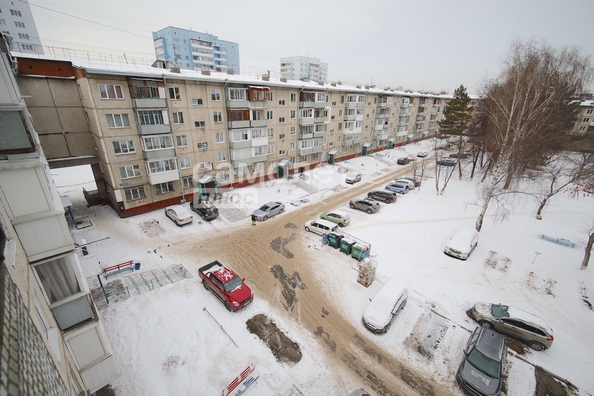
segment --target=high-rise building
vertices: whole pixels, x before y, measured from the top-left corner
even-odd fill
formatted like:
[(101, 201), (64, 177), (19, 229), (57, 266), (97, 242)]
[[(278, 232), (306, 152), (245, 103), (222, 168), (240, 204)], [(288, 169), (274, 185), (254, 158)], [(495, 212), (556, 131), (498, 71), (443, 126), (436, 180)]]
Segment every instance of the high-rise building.
[(0, 31), (12, 37), (12, 51), (18, 52), (29, 53), (44, 54), (40, 39), (30, 7), (27, 0), (14, 1), (8, 0), (0, 0)]
[(239, 44), (233, 42), (221, 40), (216, 36), (207, 33), (203, 33), (169, 26), (168, 27), (153, 33), (153, 36), (156, 59), (175, 62), (183, 69), (204, 70), (210, 70), (218, 72), (228, 72), (232, 71), (238, 75), (240, 71)]
[(308, 79), (312, 81), (327, 83), (328, 79), (328, 64), (323, 62), (316, 58), (305, 57), (301, 56), (296, 56), (294, 57), (289, 57), (281, 58), (281, 77), (288, 79), (295, 80)]

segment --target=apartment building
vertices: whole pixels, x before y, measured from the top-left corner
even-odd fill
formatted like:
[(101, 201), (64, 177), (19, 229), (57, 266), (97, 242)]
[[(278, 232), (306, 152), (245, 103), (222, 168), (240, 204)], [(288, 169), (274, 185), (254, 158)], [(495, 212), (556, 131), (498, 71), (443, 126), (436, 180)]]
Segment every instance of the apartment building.
[(92, 67), (81, 62), (75, 64), (59, 61), (19, 57), (19, 83), (36, 123), (40, 122), (41, 140), (51, 165), (56, 167), (90, 163), (93, 169), (101, 201), (111, 205), (123, 218), (192, 199), (214, 199), (230, 189), (273, 178), (281, 178), (323, 163), (333, 163), (434, 135), (449, 95), (397, 91), (370, 86), (344, 86), (339, 82), (328, 84), (242, 76), (206, 71), (197, 72), (164, 67), (165, 63), (149, 67), (135, 66), (123, 71), (120, 65)]
[(239, 46), (237, 43), (219, 39), (217, 36), (211, 34), (199, 32), (170, 26), (152, 33), (154, 42), (156, 59), (159, 60), (175, 62), (181, 69), (199, 70), (211, 70), (217, 72), (229, 72), (240, 73), (240, 67)]
[(576, 117), (576, 121), (573, 128), (572, 133), (577, 136), (587, 136), (594, 137), (594, 100), (590, 99), (584, 99), (580, 101), (578, 108), (578, 113)]
[(300, 56), (295, 56), (293, 57), (285, 57), (280, 59), (280, 65), (281, 77), (291, 80), (310, 80), (316, 82), (328, 83), (328, 64), (320, 61), (319, 59), (315, 58)]
[(3, 321), (0, 325), (1, 370), (0, 394), (76, 395), (88, 391), (92, 393), (109, 384), (118, 374), (116, 363), (79, 262), (77, 251), (65, 219), (62, 201), (50, 174), (48, 164), (13, 72), (16, 60), (10, 57), (6, 41), (0, 40), (0, 195), (0, 240), (2, 261), (0, 265), (0, 296)]
[(16, 1), (8, 0), (0, 0), (0, 32), (10, 35), (12, 38), (13, 51), (27, 53), (44, 54), (40, 39), (30, 7), (27, 0)]

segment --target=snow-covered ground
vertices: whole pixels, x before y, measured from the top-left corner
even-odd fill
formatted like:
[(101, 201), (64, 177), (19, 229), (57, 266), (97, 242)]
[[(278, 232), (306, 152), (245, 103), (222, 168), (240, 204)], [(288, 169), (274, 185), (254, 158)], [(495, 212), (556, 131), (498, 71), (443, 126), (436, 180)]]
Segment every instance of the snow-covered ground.
[[(587, 233), (594, 219), (594, 197), (562, 193), (550, 200), (540, 221), (535, 219), (537, 203), (527, 198), (508, 203), (509, 214), (503, 221), (487, 215), (477, 248), (466, 262), (443, 255), (443, 248), (451, 235), (461, 227), (474, 224), (480, 209), (477, 205), (478, 182), (452, 177), (444, 195), (436, 195), (434, 173), (427, 171), (421, 188), (399, 198), (396, 204), (386, 205), (374, 216), (348, 208), (348, 201), (336, 208), (349, 213), (352, 221), (345, 231), (372, 244), (372, 257), (378, 264), (375, 282), (367, 289), (356, 282), (355, 260), (330, 247), (322, 246), (318, 236), (298, 229), (305, 246), (318, 249), (318, 275), (328, 284), (326, 290), (347, 318), (384, 348), (386, 354), (408, 363), (442, 383), (452, 394), (462, 394), (453, 378), (462, 356), (462, 350), (475, 324), (465, 313), (477, 301), (499, 302), (528, 311), (544, 319), (554, 329), (554, 347), (544, 352), (528, 352), (520, 357), (510, 352), (506, 395), (532, 395), (535, 389), (534, 366), (539, 366), (576, 385), (582, 394), (594, 394), (594, 312), (583, 300), (594, 302), (594, 268), (580, 270)], [(79, 204), (77, 216), (89, 216), (94, 226), (72, 231), (77, 243), (92, 242), (82, 263), (92, 257), (107, 266), (128, 260), (141, 261), (143, 270), (183, 263), (194, 277), (112, 304), (100, 312), (122, 376), (113, 383), (118, 395), (217, 395), (250, 364), (254, 364), (259, 379), (245, 394), (314, 395), (344, 394), (363, 385), (354, 378), (344, 377), (327, 364), (324, 347), (301, 326), (286, 319), (261, 298), (245, 309), (231, 316), (197, 281), (195, 261), (163, 242), (175, 236), (200, 239), (202, 232), (232, 233), (234, 229), (249, 226), (249, 219), (233, 222), (221, 216), (211, 223), (202, 222), (179, 228), (166, 218), (161, 210), (121, 220), (110, 207), (85, 207)], [(286, 202), (287, 211), (300, 210), (339, 192), (338, 185), (347, 188), (337, 167), (323, 166), (308, 172), (308, 181), (276, 180), (233, 191), (251, 206), (273, 200)], [(373, 297), (387, 281), (397, 276), (409, 289), (409, 301), (386, 335), (374, 336), (361, 325), (361, 315)], [(262, 341), (246, 330), (245, 321), (261, 312), (274, 319), (289, 337), (300, 344), (304, 358), (297, 364), (278, 363)], [(376, 179), (387, 169), (402, 168), (394, 163), (401, 156), (431, 149), (427, 141), (338, 164), (363, 173), (362, 184)], [(75, 202), (82, 201), (82, 186), (93, 189), (89, 169), (51, 170), (58, 188)], [(573, 248), (543, 240), (541, 234), (573, 241), (578, 245)], [(97, 287), (97, 279), (89, 278), (90, 287)], [(129, 275), (123, 272), (113, 279)]]

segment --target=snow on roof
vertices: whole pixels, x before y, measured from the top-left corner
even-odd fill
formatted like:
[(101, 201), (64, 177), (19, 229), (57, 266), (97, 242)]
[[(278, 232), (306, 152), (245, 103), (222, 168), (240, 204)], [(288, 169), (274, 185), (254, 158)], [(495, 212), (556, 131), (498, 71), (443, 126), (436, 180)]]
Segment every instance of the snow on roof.
[(230, 280), (236, 277), (237, 275), (228, 268), (224, 266), (219, 269), (218, 270), (213, 272), (213, 275), (223, 283), (225, 283)]
[(542, 319), (534, 315), (516, 308), (508, 307), (507, 311), (511, 318), (516, 318), (521, 320), (527, 322), (533, 323), (543, 328), (548, 330), (551, 335), (553, 335), (553, 332), (549, 325)]

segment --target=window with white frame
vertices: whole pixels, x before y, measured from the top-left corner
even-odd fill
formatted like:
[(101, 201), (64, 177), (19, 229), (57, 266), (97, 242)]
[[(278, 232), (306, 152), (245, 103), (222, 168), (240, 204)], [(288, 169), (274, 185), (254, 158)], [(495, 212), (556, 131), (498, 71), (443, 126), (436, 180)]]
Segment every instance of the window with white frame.
[(296, 112), (295, 110), (291, 110), (290, 114), (290, 118), (293, 119), (297, 118), (296, 117)]
[(163, 111), (161, 110), (138, 110), (137, 112), (139, 123), (142, 125), (160, 125), (164, 124)]
[(296, 148), (296, 142), (290, 142), (290, 150), (295, 150)]
[(229, 100), (231, 101), (235, 101), (239, 100), (244, 101), (246, 100), (246, 89), (240, 88), (228, 88), (229, 96)]
[(285, 100), (279, 100), (279, 104), (280, 106), (284, 106), (285, 104)]
[(272, 102), (273, 100), (273, 93), (271, 91), (267, 91), (267, 101)]
[(171, 87), (167, 90), (169, 90), (169, 99), (172, 100), (180, 100), (181, 98), (179, 87)]
[(252, 120), (261, 120), (263, 117), (263, 112), (259, 110), (252, 110)]
[(585, 131), (586, 130), (586, 126), (580, 126), (579, 129), (579, 131)]
[(327, 100), (327, 94), (323, 92), (319, 92), (317, 93), (316, 94), (316, 102), (326, 102)]
[(271, 138), (275, 137), (274, 136), (274, 129), (272, 128), (268, 128), (267, 131), (267, 136)]
[(258, 156), (267, 155), (268, 153), (268, 146), (256, 146), (258, 147), (253, 147), (253, 156)]
[(213, 112), (213, 118), (215, 123), (221, 123), (222, 121), (222, 113), (220, 112)]
[(271, 144), (267, 146), (267, 154), (274, 154), (275, 150), (274, 151), (274, 146), (275, 145)]
[(205, 121), (195, 121), (194, 123), (196, 128), (205, 128)]
[(302, 162), (306, 162), (307, 160), (307, 155), (302, 155), (304, 156), (299, 156), (299, 161)]
[(200, 149), (204, 149), (208, 148), (208, 142), (199, 142), (198, 144), (197, 142), (197, 147)]
[(291, 135), (295, 135), (296, 133), (296, 127), (292, 126), (291, 128), (290, 126), (290, 133)]
[(586, 112), (586, 114), (592, 114), (593, 113), (593, 109), (588, 109)]
[(242, 177), (246, 175), (247, 171), (246, 167), (245, 166), (241, 166), (234, 169), (235, 175), (237, 177)]
[(191, 164), (190, 157), (182, 157), (184, 158), (180, 158), (180, 169), (186, 169), (191, 167)]
[(112, 142), (114, 149), (115, 154), (122, 154), (135, 153), (136, 151), (134, 146), (134, 142), (131, 140), (125, 140), (123, 141), (116, 141)]
[(183, 177), (182, 180), (182, 185), (184, 189), (193, 188), (193, 180), (192, 176), (187, 176), (189, 177)]
[(584, 124), (585, 123), (586, 123), (590, 121), (590, 118), (586, 117), (583, 119)]
[(172, 136), (168, 135), (157, 135), (155, 136), (146, 136), (142, 138), (144, 146), (145, 151), (160, 150), (174, 147), (173, 146)]
[(178, 147), (184, 147), (188, 145), (186, 135), (179, 135), (177, 136), (176, 137), (176, 142)]
[(210, 162), (203, 162), (199, 163), (199, 168), (201, 169), (205, 169), (207, 170), (212, 168), (210, 167), (212, 167)]
[(313, 118), (313, 109), (309, 108), (305, 108), (300, 110), (300, 118)]
[(51, 303), (65, 299), (81, 292), (80, 281), (77, 276), (80, 272), (77, 268), (77, 264), (73, 254), (62, 257), (45, 262), (34, 266), (35, 271), (44, 290), (45, 294)]
[(176, 124), (182, 124), (184, 123), (183, 116), (183, 112), (174, 112), (173, 114), (172, 112), (173, 123)]
[(269, 120), (273, 120), (274, 116), (273, 118), (273, 111), (270, 110), (266, 112), (266, 119)]
[(266, 137), (266, 131), (262, 129), (253, 129), (252, 128), (251, 133), (252, 138), (261, 138)]
[(296, 93), (292, 93), (291, 92), (290, 97), (291, 102), (296, 102), (296, 97), (297, 97)]
[(313, 161), (318, 160), (319, 153), (312, 153), (311, 156), (311, 160)]
[(257, 163), (252, 165), (252, 171), (254, 174), (261, 173), (263, 170), (263, 163)]
[(226, 160), (226, 152), (218, 152), (218, 162), (225, 162)]
[(224, 132), (217, 132), (216, 135), (216, 143), (224, 143)]
[(236, 149), (231, 151), (231, 160), (235, 161), (243, 159), (251, 158), (252, 156), (252, 148), (247, 147), (249, 148)]
[(250, 140), (250, 136), (249, 131), (248, 129), (235, 129), (230, 131), (230, 142), (246, 141)]
[(139, 165), (127, 165), (129, 166), (124, 166), (119, 168), (121, 179), (126, 179), (141, 176), (140, 169)]
[(157, 195), (161, 195), (169, 192), (173, 192), (174, 191), (173, 184), (172, 182), (163, 182), (165, 183), (160, 183), (155, 185), (156, 193)]
[(99, 84), (98, 87), (99, 87), (100, 95), (101, 99), (124, 99), (122, 87), (121, 85), (107, 84)]
[(227, 170), (219, 170), (217, 174), (217, 178), (221, 180), (228, 180), (229, 178), (229, 171)]
[(201, 105), (199, 106), (203, 105), (203, 99), (201, 98), (192, 98), (192, 105), (196, 106), (197, 105)]
[(291, 157), (290, 156), (289, 161), (294, 164), (295, 162), (295, 158), (297, 157)]
[(286, 150), (279, 150), (279, 155), (286, 155)]
[(144, 187), (140, 186), (141, 187), (136, 187), (124, 190), (127, 202), (129, 202), (146, 198)]
[(285, 134), (279, 134), (279, 139), (283, 140), (284, 138), (285, 140)]
[(149, 169), (150, 173), (153, 174), (165, 172), (170, 171), (177, 170), (175, 158), (171, 158), (169, 159), (159, 159), (148, 161)]
[(211, 89), (211, 100), (216, 101), (220, 101), (221, 99), (220, 94), (220, 90), (218, 89)]
[(279, 119), (279, 123), (284, 123), (285, 121), (285, 117), (280, 117)]
[(128, 115), (128, 114), (123, 113), (125, 114), (106, 114), (106, 118), (108, 126), (108, 128), (119, 128), (130, 127), (130, 125)]

